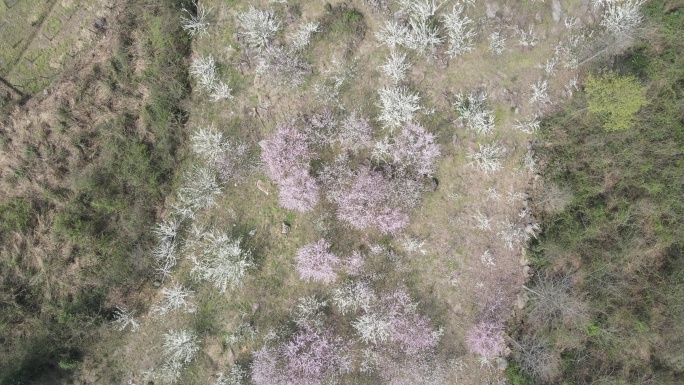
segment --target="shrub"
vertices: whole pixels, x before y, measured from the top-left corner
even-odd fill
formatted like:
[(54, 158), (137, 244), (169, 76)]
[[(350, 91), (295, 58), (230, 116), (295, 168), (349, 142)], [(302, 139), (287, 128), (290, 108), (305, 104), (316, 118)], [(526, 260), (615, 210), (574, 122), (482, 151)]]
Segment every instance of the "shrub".
[(599, 77), (590, 76), (587, 80), (585, 85), (585, 89), (587, 96), (589, 111), (596, 114), (600, 115), (604, 121), (603, 127), (608, 131), (614, 131), (627, 129), (633, 126), (636, 120), (636, 115), (642, 107), (648, 103), (644, 87), (641, 86), (637, 78), (633, 76), (619, 76), (614, 73), (609, 73)]

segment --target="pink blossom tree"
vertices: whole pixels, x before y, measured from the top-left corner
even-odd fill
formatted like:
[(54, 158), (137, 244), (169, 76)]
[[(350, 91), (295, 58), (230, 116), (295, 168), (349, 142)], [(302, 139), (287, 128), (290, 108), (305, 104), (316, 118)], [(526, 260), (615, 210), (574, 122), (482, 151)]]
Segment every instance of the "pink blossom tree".
[(330, 245), (323, 238), (318, 241), (304, 246), (297, 250), (296, 260), (297, 268), (301, 278), (305, 280), (312, 280), (327, 283), (333, 282), (337, 279), (337, 275), (334, 270), (340, 263), (340, 259), (329, 251)]
[(437, 347), (442, 333), (431, 326), (429, 318), (417, 312), (416, 305), (411, 299), (407, 291), (403, 287), (369, 302), (363, 307), (364, 313), (352, 324), (364, 342), (386, 347), (391, 356), (414, 356), (423, 355), (433, 351)]
[(275, 133), (268, 139), (261, 142), (262, 151), (261, 158), (265, 166), (267, 174), (276, 184), (279, 188), (279, 202), (283, 208), (303, 212), (310, 211), (318, 201), (319, 189), (314, 178), (309, 175), (309, 163), (313, 155), (310, 150), (308, 136), (297, 128), (293, 122), (278, 123)]
[(295, 169), (308, 168), (308, 163), (313, 156), (309, 149), (309, 141), (307, 135), (298, 129), (294, 122), (281, 122), (276, 125), (274, 134), (260, 143), (262, 150), (261, 157), (266, 169), (268, 176), (277, 183), (280, 182)]
[(332, 192), (331, 197), (338, 205), (337, 215), (339, 219), (348, 223), (354, 228), (363, 229), (374, 226), (384, 233), (396, 233), (408, 224), (408, 215), (399, 195), (400, 190), (380, 172), (367, 168), (363, 168), (353, 175), (351, 181), (344, 181), (338, 186), (339, 190)]
[(388, 295), (384, 296), (383, 301), (388, 307), (388, 311), (390, 315), (390, 331), (389, 338), (391, 342), (398, 345), (397, 348), (407, 355), (415, 355), (429, 351), (436, 347), (441, 336), (441, 331), (433, 329), (430, 325), (430, 319), (417, 313), (416, 308), (407, 291), (403, 288), (400, 288)]
[(319, 188), (314, 178), (308, 174), (307, 170), (299, 169), (292, 172), (279, 183), (279, 204), (286, 209), (302, 212), (307, 212), (313, 209), (318, 201), (319, 192)]
[(339, 337), (334, 337), (330, 331), (312, 327), (304, 327), (287, 342), (278, 347), (265, 347), (254, 353), (254, 360), (251, 367), (252, 371), (251, 380), (257, 385), (319, 385), (337, 376), (351, 371), (351, 361), (349, 355), (349, 346)]
[(401, 169), (409, 169), (421, 175), (431, 175), (434, 171), (434, 163), (441, 153), (439, 147), (435, 142), (435, 136), (427, 131), (420, 125), (410, 122), (403, 126), (400, 132), (395, 136), (393, 145), (391, 146), (390, 153), (393, 163)]
[(480, 321), (468, 332), (467, 341), (467, 345), (471, 353), (479, 355), (486, 361), (501, 355), (506, 347), (503, 332), (503, 326), (500, 322), (484, 321)]

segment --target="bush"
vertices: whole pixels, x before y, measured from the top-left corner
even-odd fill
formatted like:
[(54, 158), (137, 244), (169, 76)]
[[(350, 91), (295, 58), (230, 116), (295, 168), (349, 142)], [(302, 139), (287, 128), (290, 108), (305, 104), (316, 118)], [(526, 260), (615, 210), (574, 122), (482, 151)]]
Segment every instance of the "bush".
[(589, 111), (599, 115), (604, 122), (603, 126), (608, 131), (613, 131), (624, 130), (632, 127), (637, 122), (635, 118), (640, 109), (648, 103), (644, 87), (640, 85), (638, 79), (633, 76), (619, 76), (614, 73), (609, 73), (599, 77), (590, 76), (586, 81), (585, 88), (587, 96)]

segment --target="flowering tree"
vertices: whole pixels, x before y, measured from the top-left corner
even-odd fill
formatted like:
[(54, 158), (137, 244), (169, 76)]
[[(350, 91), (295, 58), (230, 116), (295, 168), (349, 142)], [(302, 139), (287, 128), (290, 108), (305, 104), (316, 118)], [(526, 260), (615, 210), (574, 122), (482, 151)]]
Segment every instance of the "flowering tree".
[(296, 257), (297, 269), (302, 279), (307, 280), (312, 280), (327, 283), (334, 282), (337, 278), (337, 274), (333, 271), (340, 263), (340, 259), (329, 251), (330, 244), (323, 239), (318, 241), (304, 246), (298, 249)]
[(293, 122), (277, 123), (275, 133), (265, 140), (260, 143), (262, 148), (261, 157), (266, 169), (268, 176), (277, 183), (281, 181), (294, 169), (300, 168), (306, 164), (311, 158), (312, 154), (309, 149), (308, 139), (306, 135), (295, 126)]
[(421, 175), (431, 175), (434, 171), (434, 163), (441, 153), (439, 147), (435, 142), (435, 136), (427, 131), (420, 125), (413, 123), (407, 123), (402, 128), (400, 132), (394, 138), (394, 142), (390, 150), (390, 154), (395, 165), (401, 169), (413, 171)]
[(245, 37), (246, 41), (250, 46), (263, 48), (268, 45), (269, 41), (280, 28), (281, 24), (272, 10), (259, 10), (250, 5), (249, 11), (238, 13), (238, 21), (242, 30), (241, 35)]
[(417, 93), (411, 93), (406, 87), (386, 86), (379, 90), (381, 112), (378, 118), (382, 123), (384, 127), (391, 131), (399, 127), (404, 123), (412, 121), (416, 111), (420, 110), (419, 102), (420, 98)]
[(408, 27), (394, 20), (387, 20), (381, 29), (376, 34), (376, 38), (390, 49), (394, 49), (396, 46), (407, 45), (409, 38), (410, 31), (409, 31)]
[(292, 122), (277, 124), (275, 133), (268, 139), (261, 142), (262, 151), (261, 158), (266, 168), (267, 175), (279, 186), (279, 203), (285, 208), (302, 212), (310, 211), (317, 203), (319, 189), (315, 181), (308, 173), (309, 165), (312, 155), (309, 149), (309, 137), (297, 128)]
[(463, 5), (454, 6), (452, 12), (443, 16), (443, 22), (446, 29), (450, 46), (449, 50), (446, 53), (452, 58), (471, 51), (473, 50), (474, 46), (473, 39), (476, 33), (468, 26), (473, 23), (473, 20), (463, 14)]
[(188, 301), (194, 293), (192, 291), (185, 288), (179, 284), (175, 284), (174, 286), (162, 289), (163, 298), (162, 302), (158, 305), (153, 306), (151, 310), (158, 315), (162, 316), (172, 311), (183, 308), (186, 313), (194, 313), (196, 309), (195, 305)]
[(161, 282), (171, 275), (171, 271), (177, 262), (177, 248), (178, 244), (177, 235), (179, 224), (173, 220), (158, 223), (156, 228), (153, 231), (157, 237), (158, 243), (152, 251), (152, 255), (156, 263), (156, 270)]
[(501, 355), (506, 347), (503, 332), (503, 325), (497, 322), (487, 321), (480, 321), (469, 331), (466, 342), (471, 353), (479, 355), (486, 361), (490, 360)]
[(389, 338), (399, 351), (411, 356), (430, 351), (436, 347), (442, 334), (441, 330), (434, 330), (429, 324), (431, 319), (417, 313), (415, 305), (411, 300), (409, 294), (402, 288), (400, 288), (384, 297), (382, 301), (389, 305), (388, 312), (390, 316), (390, 329)]
[(501, 168), (501, 158), (503, 154), (503, 148), (497, 143), (495, 142), (490, 144), (479, 144), (479, 152), (473, 152), (467, 156), (472, 160), (470, 164), (476, 167), (487, 174), (497, 171)]
[(492, 110), (486, 109), (487, 94), (484, 92), (472, 92), (467, 94), (460, 94), (456, 95), (455, 100), (453, 104), (456, 110), (461, 116), (465, 123), (467, 128), (479, 134), (490, 134), (494, 129), (494, 115)]
[(404, 79), (406, 75), (406, 71), (410, 68), (410, 64), (406, 60), (406, 54), (398, 53), (396, 50), (392, 49), (390, 53), (390, 56), (384, 64), (380, 68), (392, 81), (393, 84), (397, 84)]
[(217, 81), (218, 76), (215, 61), (212, 54), (210, 54), (205, 56), (201, 55), (193, 59), (189, 67), (189, 72), (196, 80), (200, 88), (207, 90), (213, 89), (214, 85)]
[(640, 9), (646, 0), (607, 1), (600, 1), (605, 3), (604, 14), (601, 23), (612, 35), (618, 39), (623, 39), (630, 38), (634, 33), (636, 29), (643, 19)]
[(340, 313), (345, 314), (354, 313), (362, 309), (369, 309), (371, 303), (377, 300), (376, 296), (372, 288), (362, 281), (358, 281), (354, 282), (348, 282), (333, 291), (332, 298)]
[(342, 182), (339, 187), (329, 193), (332, 200), (338, 204), (337, 217), (348, 223), (353, 227), (359, 229), (374, 227), (385, 233), (395, 233), (408, 224), (408, 215), (405, 211), (408, 204), (412, 203), (417, 191), (402, 189), (401, 181), (392, 181), (385, 178), (380, 172), (371, 170), (367, 168), (363, 168), (353, 175), (350, 180)]
[(292, 45), (295, 50), (301, 50), (307, 47), (310, 43), (311, 36), (316, 32), (318, 32), (320, 24), (319, 22), (309, 22), (302, 24), (299, 28), (294, 34), (292, 38)]
[(256, 71), (260, 75), (273, 86), (283, 86), (291, 88), (295, 88), (301, 84), (304, 80), (305, 75), (311, 72), (312, 66), (303, 59), (299, 51), (287, 47), (269, 45), (259, 53)]
[(500, 32), (497, 31), (490, 34), (489, 39), (489, 50), (495, 54), (500, 55), (504, 52), (506, 39), (502, 36)]
[(410, 28), (410, 34), (408, 35), (407, 46), (421, 54), (425, 54), (434, 52), (436, 46), (440, 44), (443, 39), (439, 36), (438, 25), (435, 21), (435, 14), (441, 5), (436, 3), (435, 0), (400, 0), (404, 10), (408, 12), (409, 17), (408, 21)]
[(177, 190), (176, 197), (176, 202), (174, 205), (174, 213), (179, 216), (185, 218), (194, 218), (195, 214), (198, 210), (213, 206), (217, 197), (221, 192), (221, 187), (218, 182), (214, 171), (206, 167), (194, 166), (184, 174), (184, 184)]
[(194, 249), (191, 259), (195, 265), (190, 273), (197, 279), (203, 279), (211, 282), (224, 293), (228, 286), (235, 287), (240, 284), (249, 269), (253, 269), (256, 266), (252, 260), (251, 251), (242, 249), (240, 245), (241, 239), (233, 239), (226, 234), (214, 231), (209, 231), (200, 235), (200, 239), (192, 243)]
[(352, 324), (353, 327), (359, 335), (360, 339), (365, 343), (376, 344), (386, 342), (390, 334), (391, 323), (387, 316), (375, 313), (367, 313), (358, 317)]
[(368, 303), (363, 306), (364, 313), (353, 321), (352, 325), (364, 343), (376, 345), (387, 348), (394, 354), (416, 356), (432, 351), (437, 345), (441, 336), (441, 330), (436, 330), (431, 327), (429, 318), (418, 314), (416, 310), (416, 304), (412, 302), (410, 297), (404, 288), (400, 288), (379, 298), (373, 296), (368, 298)]
[(358, 112), (354, 111), (345, 118), (340, 125), (335, 140), (340, 146), (347, 150), (356, 151), (369, 145), (371, 142), (373, 130), (368, 119), (364, 117)]
[(280, 206), (286, 209), (302, 212), (306, 212), (311, 211), (318, 201), (319, 193), (319, 187), (313, 177), (304, 169), (296, 169), (287, 176), (278, 184), (279, 188), (279, 195), (278, 199)]
[(209, 24), (208, 20), (208, 15), (212, 8), (207, 9), (203, 4), (197, 2), (197, 0), (192, 0), (191, 2), (195, 11), (194, 13), (186, 8), (182, 8), (182, 10), (186, 15), (181, 16), (181, 25), (184, 30), (186, 30), (191, 37), (197, 36), (208, 35), (208, 28)]
[(257, 385), (291, 385), (295, 384), (308, 385), (321, 385), (327, 380), (333, 380), (336, 376), (349, 372), (351, 367), (347, 344), (338, 337), (333, 337), (331, 332), (318, 328), (304, 327), (293, 336), (289, 341), (278, 347), (264, 347), (254, 353), (254, 359), (251, 366), (251, 379)]

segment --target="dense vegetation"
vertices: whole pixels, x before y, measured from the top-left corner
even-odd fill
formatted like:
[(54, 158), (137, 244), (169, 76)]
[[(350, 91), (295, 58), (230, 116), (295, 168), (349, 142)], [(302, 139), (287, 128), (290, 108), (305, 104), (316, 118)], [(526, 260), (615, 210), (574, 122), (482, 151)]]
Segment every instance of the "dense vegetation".
[[(654, 0), (646, 4), (644, 10), (646, 15), (645, 38), (596, 74), (586, 85), (587, 93), (578, 93), (571, 104), (545, 121), (537, 150), (544, 168), (546, 185), (537, 198), (544, 231), (529, 247), (537, 273), (527, 290), (531, 300), (516, 331), (514, 346), (516, 365), (509, 369), (509, 380), (515, 384), (526, 383), (523, 374), (540, 383), (640, 384), (645, 383), (670, 384), (680, 383), (684, 372), (684, 257), (684, 155), (684, 64), (684, 2)], [(641, 86), (645, 89), (648, 102), (632, 117), (608, 105), (626, 91), (638, 100)], [(605, 108), (594, 108), (601, 102)]]
[(0, 239), (2, 243), (0, 268), (0, 385), (39, 381), (37, 375), (52, 379), (77, 365), (85, 346), (97, 336), (97, 325), (112, 316), (116, 299), (131, 296), (144, 278), (152, 276), (152, 269), (141, 251), (149, 247), (149, 230), (156, 220), (165, 197), (170, 192), (185, 116), (183, 101), (189, 90), (185, 61), (189, 51), (189, 40), (179, 24), (181, 4), (175, 0), (130, 2), (109, 34), (114, 34), (115, 48), (105, 50), (105, 59), (85, 64), (77, 75), (67, 75), (55, 92), (63, 95), (46, 98), (45, 105), (55, 100), (52, 115), (56, 117), (55, 125), (30, 123), (22, 133), (12, 124), (1, 125), (2, 153), (14, 160), (11, 170), (3, 175), (3, 196), (0, 200)]

